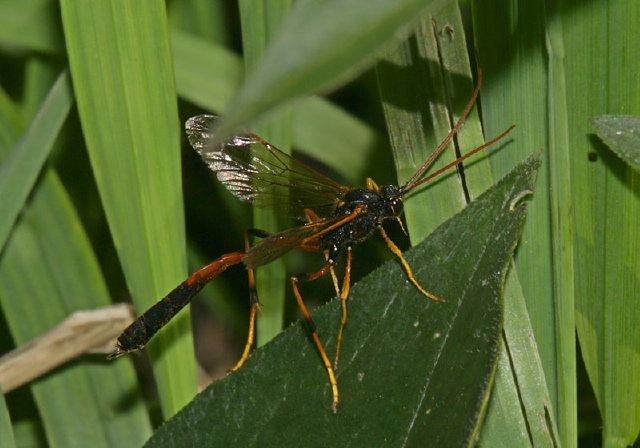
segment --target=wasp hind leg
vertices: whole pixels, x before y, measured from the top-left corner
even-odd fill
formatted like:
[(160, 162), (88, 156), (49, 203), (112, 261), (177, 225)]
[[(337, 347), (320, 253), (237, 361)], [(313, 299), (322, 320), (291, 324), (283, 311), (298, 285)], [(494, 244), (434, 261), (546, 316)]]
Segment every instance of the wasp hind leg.
[(333, 263), (331, 258), (324, 267), (315, 273), (305, 274), (301, 274), (291, 277), (292, 288), (299, 307), (306, 322), (309, 331), (315, 343), (329, 377), (329, 381), (331, 385), (333, 397), (332, 410), (336, 413), (339, 398), (337, 382), (333, 367), (319, 338), (316, 325), (311, 317), (299, 291), (298, 282), (305, 282), (314, 280), (329, 273), (333, 267)]
[[(248, 358), (254, 343), (255, 339), (256, 319), (257, 315), (260, 310), (260, 306), (256, 286), (254, 269), (247, 267), (249, 286), (250, 314), (248, 335), (244, 349), (240, 359), (232, 369), (230, 369), (230, 372), (234, 372), (240, 369), (244, 364)], [(266, 238), (272, 234), (263, 230), (251, 228), (245, 231), (244, 239), (245, 243), (245, 251), (249, 250), (251, 246), (249, 236), (252, 235), (261, 238)]]
[[(341, 300), (342, 316), (338, 334), (336, 350), (334, 361), (334, 369), (337, 370), (338, 366), (343, 336), (343, 332), (346, 324), (348, 315), (347, 302), (350, 294), (351, 276), (352, 254), (352, 246), (347, 246), (345, 270), (342, 284), (342, 288), (339, 295)], [(332, 274), (335, 275), (332, 270)]]

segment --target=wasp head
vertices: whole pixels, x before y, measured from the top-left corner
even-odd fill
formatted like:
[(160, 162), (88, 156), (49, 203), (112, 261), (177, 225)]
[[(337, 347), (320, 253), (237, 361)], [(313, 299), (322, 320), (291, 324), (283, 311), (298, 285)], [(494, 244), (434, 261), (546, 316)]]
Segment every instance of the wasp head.
[(392, 185), (384, 185), (379, 188), (378, 193), (383, 200), (384, 200), (388, 217), (397, 217), (401, 215), (403, 211), (403, 206), (402, 193), (400, 189), (396, 186)]

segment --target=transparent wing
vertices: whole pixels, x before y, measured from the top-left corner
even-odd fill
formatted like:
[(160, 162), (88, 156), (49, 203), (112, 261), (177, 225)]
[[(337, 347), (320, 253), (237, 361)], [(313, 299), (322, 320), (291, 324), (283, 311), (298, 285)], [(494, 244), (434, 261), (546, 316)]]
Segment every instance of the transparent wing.
[(199, 115), (189, 119), (185, 126), (191, 146), (197, 151), (227, 189), (242, 200), (248, 201), (261, 208), (272, 209), (301, 220), (306, 220), (305, 209), (311, 209), (321, 218), (330, 215), (349, 189), (333, 181), (284, 153), (254, 134), (250, 133), (233, 136), (220, 147), (212, 147), (213, 137), (211, 130), (219, 118), (212, 115)]

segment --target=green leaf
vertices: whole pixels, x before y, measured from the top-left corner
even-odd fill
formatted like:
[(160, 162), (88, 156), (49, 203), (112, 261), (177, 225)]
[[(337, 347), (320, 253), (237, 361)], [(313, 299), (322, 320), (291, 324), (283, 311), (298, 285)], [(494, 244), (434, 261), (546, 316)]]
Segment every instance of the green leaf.
[[(377, 446), (383, 439), (386, 446), (416, 446), (427, 440), (439, 447), (472, 445), (475, 439), (494, 373), (502, 325), (502, 290), (506, 269), (522, 226), (526, 205), (519, 203), (523, 192), (533, 188), (540, 158), (537, 154), (516, 167), (512, 172), (406, 255), (417, 279), (426, 289), (447, 299), (445, 303), (428, 300), (411, 285), (397, 260), (392, 260), (353, 287), (349, 304), (350, 318), (346, 329), (338, 380), (341, 396), (337, 414), (330, 412), (331, 392), (325, 371), (302, 323), (296, 324), (254, 354), (243, 369), (212, 385), (156, 433), (146, 446), (200, 446), (205, 444), (223, 446)], [(333, 301), (313, 315), (329, 350), (333, 349), (340, 315), (340, 301)]]
[(10, 415), (6, 405), (4, 394), (0, 393), (0, 445), (5, 448), (15, 448), (15, 443), (12, 425)]
[[(640, 251), (635, 250), (640, 244), (640, 174), (614, 154), (604, 150), (593, 134), (590, 118), (605, 115), (640, 115), (640, 90), (636, 88), (640, 60), (628, 56), (640, 53), (637, 20), (640, 15), (640, 3), (632, 0), (613, 2), (585, 2), (578, 5), (571, 1), (561, 2), (562, 40), (562, 61), (565, 71), (568, 144), (564, 149), (571, 161), (564, 175), (569, 177), (572, 191), (571, 202), (575, 273), (575, 321), (583, 358), (602, 418), (603, 447), (616, 447), (634, 444), (640, 431), (640, 358), (637, 348), (640, 344), (640, 314), (637, 307), (640, 288)], [(590, 152), (598, 154), (598, 162), (590, 161)]]
[(7, 47), (11, 47), (38, 52), (52, 53), (59, 52), (63, 49), (63, 39), (58, 20), (51, 19), (59, 15), (56, 4), (47, 0), (27, 0), (25, 1), (4, 1), (0, 3), (0, 43)]
[[(13, 341), (18, 345), (26, 344), (58, 323), (74, 311), (99, 308), (110, 303), (108, 292), (90, 243), (68, 195), (55, 171), (49, 166), (43, 170), (24, 204), (0, 258), (0, 305)], [(142, 442), (150, 431), (149, 418), (137, 386), (134, 370), (130, 363), (109, 364), (100, 356), (98, 363), (84, 362), (68, 363), (45, 377), (32, 382), (30, 388), (50, 446), (108, 446), (108, 440), (118, 440), (119, 444), (134, 446)], [(53, 141), (59, 138), (61, 121), (65, 118), (71, 103), (68, 77), (62, 76), (55, 82), (48, 95), (23, 138), (21, 147), (37, 152), (48, 152)], [(10, 135), (18, 135), (24, 125), (14, 122), (13, 129), (4, 114), (1, 127)], [(27, 81), (40, 91), (48, 77), (40, 74)], [(36, 159), (24, 175), (26, 183), (40, 171)], [(123, 389), (129, 391), (127, 411), (118, 408)], [(0, 153), (4, 152), (16, 142), (3, 141)], [(30, 166), (27, 160), (14, 166)], [(16, 415), (22, 410), (18, 400)], [(37, 141), (48, 147), (37, 148)]]
[[(366, 163), (370, 159), (373, 145), (378, 144), (383, 140), (383, 135), (365, 123), (327, 100), (319, 97), (308, 97), (292, 104), (291, 109), (292, 143), (296, 149), (326, 164), (351, 182), (361, 181)], [(179, 95), (183, 98), (211, 112), (221, 114), (231, 99), (233, 93), (241, 84), (244, 73), (242, 61), (239, 56), (227, 49), (179, 31), (172, 31), (171, 36), (175, 67), (176, 85)]]
[(0, 248), (2, 248), (17, 217), (42, 168), (67, 117), (73, 103), (73, 96), (69, 78), (66, 72), (59, 77), (29, 128), (24, 134), (9, 157), (3, 158), (0, 168), (0, 208), (4, 211), (0, 217)]
[(246, 127), (248, 123), (276, 106), (294, 98), (324, 91), (354, 77), (370, 65), (385, 47), (408, 33), (416, 19), (427, 7), (440, 2), (420, 0), (334, 0), (319, 2), (312, 0), (304, 0), (296, 3), (291, 13), (269, 45), (260, 63), (249, 73), (243, 86), (232, 101), (219, 130), (220, 138), (239, 127)]
[[(135, 2), (119, 1), (98, 1), (82, 4), (66, 0), (60, 3), (71, 72), (84, 136), (92, 168), (112, 235), (134, 303), (141, 312), (152, 305), (186, 277), (186, 261), (184, 215), (181, 188), (180, 138), (182, 130), (178, 114), (164, 2), (157, 0)], [(169, 417), (191, 399), (196, 392), (193, 346), (188, 313), (181, 313), (149, 346), (164, 415)]]
[[(280, 27), (281, 23), (291, 9), (291, 0), (240, 0), (239, 4), (243, 43), (245, 68), (251, 68), (260, 60), (268, 43)], [(256, 273), (257, 294), (268, 305), (261, 309), (263, 317), (256, 333), (257, 344), (262, 345), (270, 340), (282, 330), (284, 322), (287, 279), (284, 259), (278, 259)], [(291, 112), (287, 107), (279, 114), (260, 126), (255, 132), (287, 154), (291, 155)], [(253, 228), (279, 231), (290, 225), (290, 221), (282, 218), (275, 210), (253, 209)]]
[(592, 121), (597, 130), (597, 135), (620, 157), (633, 168), (637, 171), (640, 171), (640, 118), (631, 116), (615, 116), (606, 115), (594, 118)]

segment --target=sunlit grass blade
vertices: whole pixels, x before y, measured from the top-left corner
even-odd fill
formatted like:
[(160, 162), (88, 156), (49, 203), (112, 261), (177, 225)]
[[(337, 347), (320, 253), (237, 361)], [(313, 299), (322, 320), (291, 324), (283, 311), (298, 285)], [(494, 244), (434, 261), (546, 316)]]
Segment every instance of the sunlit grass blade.
[[(457, 7), (445, 7), (434, 16), (426, 16), (417, 29), (415, 38), (411, 38), (386, 57), (377, 67), (379, 81), (400, 184), (406, 182), (420, 167), (445, 138), (467, 105), (472, 95), (474, 84), (470, 70), (462, 26)], [(407, 201), (405, 212), (410, 235), (414, 243), (419, 242), (444, 220), (466, 205), (465, 193), (454, 168), (424, 187), (420, 187)], [(463, 153), (481, 145), (483, 141), (477, 110), (474, 109), (458, 133), (459, 150)], [(429, 172), (433, 172), (456, 159), (456, 148), (452, 145), (435, 162)], [(456, 44), (443, 52), (442, 44), (453, 38)], [(483, 157), (479, 155), (473, 161), (476, 166)], [(484, 189), (491, 184), (486, 181)]]
[[(160, 299), (186, 276), (186, 267), (179, 145), (182, 130), (178, 117), (167, 26), (163, 1), (150, 0), (139, 2), (122, 2), (100, 1), (83, 4), (69, 1), (61, 1), (63, 22), (73, 81), (85, 138), (92, 166), (113, 239), (134, 301), (140, 313)], [(194, 359), (188, 312), (184, 312), (153, 339), (149, 346), (164, 415), (169, 417), (191, 399), (196, 392)]]
[(572, 202), (575, 254), (576, 323), (582, 353), (603, 420), (603, 446), (625, 446), (634, 444), (640, 429), (640, 359), (637, 349), (640, 345), (640, 315), (637, 308), (637, 300), (640, 289), (640, 252), (634, 249), (640, 246), (640, 175), (594, 139), (590, 118), (602, 115), (640, 115), (640, 92), (637, 88), (637, 73), (640, 68), (640, 60), (626, 56), (640, 52), (640, 42), (637, 38), (637, 19), (640, 15), (640, 4), (632, 0), (615, 2), (560, 2), (567, 92), (568, 126), (571, 162)]

